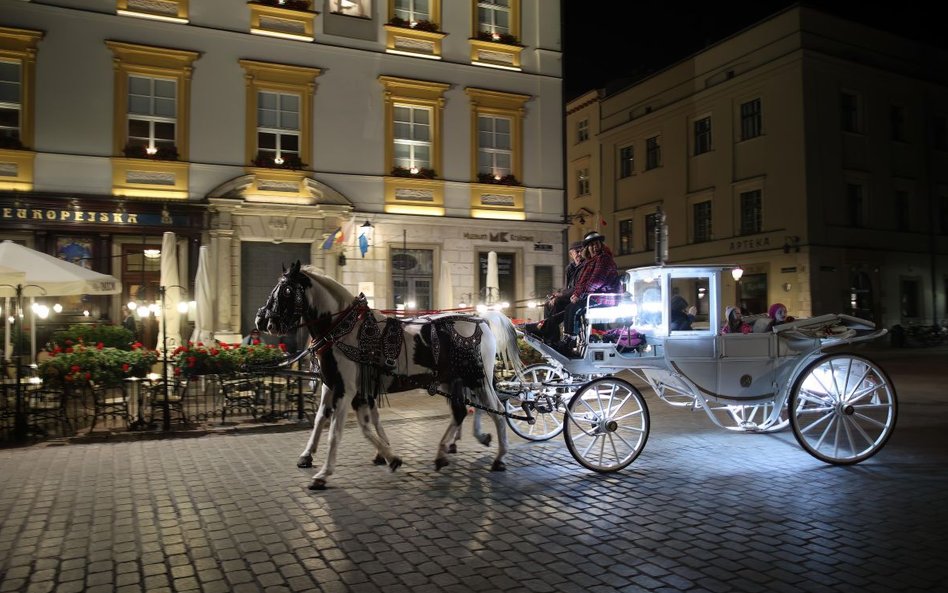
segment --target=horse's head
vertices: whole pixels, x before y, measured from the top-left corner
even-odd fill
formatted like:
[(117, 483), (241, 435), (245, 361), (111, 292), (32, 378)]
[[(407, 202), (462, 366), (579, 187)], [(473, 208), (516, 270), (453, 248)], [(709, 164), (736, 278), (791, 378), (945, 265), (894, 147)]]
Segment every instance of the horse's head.
[(312, 281), (306, 274), (301, 271), (301, 264), (298, 259), (288, 270), (284, 267), (282, 276), (268, 298), (264, 306), (258, 309), (255, 319), (255, 325), (257, 329), (273, 334), (282, 335), (287, 334), (299, 327), (307, 307), (306, 291), (312, 286)]

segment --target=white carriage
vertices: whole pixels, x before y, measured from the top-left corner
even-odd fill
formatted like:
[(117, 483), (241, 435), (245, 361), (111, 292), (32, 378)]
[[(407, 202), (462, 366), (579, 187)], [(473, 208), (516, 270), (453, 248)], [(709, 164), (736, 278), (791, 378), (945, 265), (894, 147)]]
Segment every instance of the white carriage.
[[(779, 325), (764, 333), (720, 334), (724, 322), (721, 277), (731, 266), (658, 266), (634, 269), (626, 272), (626, 293), (613, 295), (590, 294), (582, 323), (578, 358), (570, 358), (527, 333), (523, 339), (544, 355), (547, 362), (529, 366), (523, 377), (499, 382), (498, 389), (507, 394), (508, 425), (519, 435), (530, 440), (546, 440), (563, 432), (568, 449), (582, 466), (598, 472), (619, 471), (637, 458), (647, 441), (650, 425), (648, 406), (636, 384), (650, 387), (659, 398), (672, 405), (705, 411), (714, 423), (731, 431), (768, 432), (790, 427), (801, 446), (815, 457), (830, 464), (854, 464), (869, 458), (882, 448), (894, 429), (898, 408), (894, 386), (880, 367), (862, 355), (846, 351), (845, 345), (881, 337), (887, 332), (862, 319), (836, 313)], [(691, 330), (671, 330), (669, 305), (672, 295), (681, 295), (698, 308)], [(629, 372), (631, 381), (615, 375)]]

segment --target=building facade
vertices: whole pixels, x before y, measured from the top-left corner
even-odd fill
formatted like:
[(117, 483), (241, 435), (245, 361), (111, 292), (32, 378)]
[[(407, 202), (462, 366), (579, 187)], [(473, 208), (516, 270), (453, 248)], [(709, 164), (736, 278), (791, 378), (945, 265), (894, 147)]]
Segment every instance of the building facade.
[[(586, 157), (601, 161), (589, 187), (590, 210), (600, 210), (620, 267), (633, 267), (655, 263), (655, 229), (663, 215), (667, 226), (668, 263), (734, 263), (744, 268), (743, 279), (725, 287), (727, 297), (754, 313), (766, 312), (770, 303), (783, 302), (795, 317), (834, 312), (854, 314), (887, 326), (946, 319), (948, 278), (948, 56), (942, 51), (799, 6), (778, 14), (618, 92), (596, 98), (590, 93), (567, 104), (567, 179), (578, 179)], [(580, 125), (599, 127), (595, 138), (581, 142)]]
[[(546, 292), (562, 270), (562, 79), (559, 5), (535, 0), (264, 0), (71, 0), (64, 2), (5, 2), (0, 21), (0, 214), (0, 237), (63, 256), (79, 248), (91, 268), (120, 277), (126, 293), (91, 304), (91, 315), (118, 321), (122, 303), (136, 296), (140, 286), (157, 293), (157, 268), (142, 256), (146, 248), (160, 248), (163, 231), (178, 233), (182, 285), (192, 284), (199, 245), (210, 245), (216, 335), (230, 339), (245, 333), (285, 264), (298, 259), (323, 269), (355, 293), (364, 292), (377, 308), (440, 308), (489, 298), (517, 303)], [(485, 292), (488, 252), (498, 253), (499, 295)], [(73, 302), (60, 319), (90, 308)]]

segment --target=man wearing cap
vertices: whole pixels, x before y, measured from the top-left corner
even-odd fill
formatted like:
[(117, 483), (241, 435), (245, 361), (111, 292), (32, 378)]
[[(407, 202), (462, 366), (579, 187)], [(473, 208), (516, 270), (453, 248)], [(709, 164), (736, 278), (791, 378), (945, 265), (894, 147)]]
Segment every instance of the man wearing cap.
[(564, 285), (562, 289), (553, 292), (544, 305), (544, 320), (536, 324), (528, 324), (525, 329), (530, 333), (539, 337), (550, 343), (557, 343), (560, 338), (560, 331), (559, 327), (563, 311), (569, 303), (575, 282), (582, 267), (582, 257), (583, 245), (582, 241), (575, 241), (569, 245), (568, 253), (570, 260), (564, 272)]
[(618, 293), (621, 289), (621, 283), (612, 253), (604, 243), (606, 237), (595, 231), (590, 231), (584, 237), (583, 242), (586, 251), (584, 264), (578, 276), (570, 297), (570, 303), (567, 307), (564, 314), (564, 331), (565, 335), (561, 349), (568, 350), (574, 346), (576, 330), (575, 325), (577, 312), (585, 306), (585, 296), (590, 293)]

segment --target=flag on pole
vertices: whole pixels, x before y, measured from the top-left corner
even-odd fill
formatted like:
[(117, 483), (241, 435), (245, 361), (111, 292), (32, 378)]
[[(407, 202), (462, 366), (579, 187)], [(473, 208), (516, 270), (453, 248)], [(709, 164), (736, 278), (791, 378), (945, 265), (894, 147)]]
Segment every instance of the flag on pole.
[(327, 250), (331, 249), (334, 244), (337, 240), (337, 236), (341, 236), (341, 227), (334, 231), (327, 237), (322, 246), (323, 250)]
[(359, 241), (359, 248), (361, 252), (362, 257), (364, 258), (369, 246), (368, 240), (367, 236), (363, 234), (359, 236), (358, 243)]

